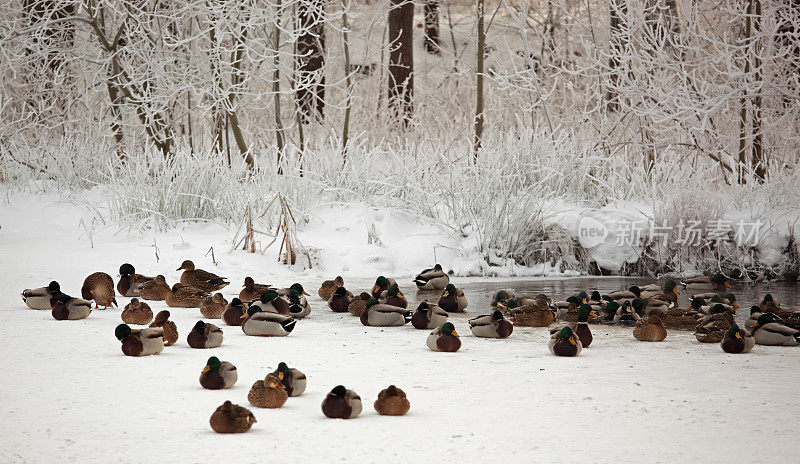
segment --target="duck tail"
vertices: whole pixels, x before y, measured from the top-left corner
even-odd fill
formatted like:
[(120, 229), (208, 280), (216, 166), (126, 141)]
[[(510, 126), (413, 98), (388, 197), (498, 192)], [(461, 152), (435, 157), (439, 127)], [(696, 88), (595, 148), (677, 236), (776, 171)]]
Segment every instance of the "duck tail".
[(280, 324), (286, 332), (292, 332), (295, 327), (297, 320), (292, 318), (289, 319), (284, 321), (280, 323)]
[(600, 298), (603, 300), (610, 302), (614, 301), (615, 300), (611, 297), (607, 295), (604, 295)]
[(402, 315), (404, 316), (404, 320), (406, 324), (410, 322), (412, 317), (412, 313), (411, 311), (407, 311)]

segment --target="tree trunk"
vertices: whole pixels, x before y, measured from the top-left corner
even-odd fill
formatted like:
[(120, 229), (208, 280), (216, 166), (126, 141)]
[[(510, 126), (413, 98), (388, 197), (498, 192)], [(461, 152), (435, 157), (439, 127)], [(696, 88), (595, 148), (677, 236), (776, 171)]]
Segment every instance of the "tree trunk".
[(441, 53), (440, 47), (439, 30), (439, 0), (426, 0), (424, 4), (424, 33), (425, 31), (424, 45), (425, 49), (428, 53), (437, 54), (437, 55)]
[(324, 0), (301, 0), (298, 5), (299, 28), (302, 32), (298, 38), (297, 45), (297, 56), (296, 99), (302, 122), (306, 123), (313, 119), (322, 120), (324, 112), (324, 92), (325, 78), (323, 73), (324, 63), (325, 36), (324, 25)]
[(485, 30), (484, 26), (485, 12), (485, 0), (478, 0), (477, 7), (478, 11), (477, 34), (477, 48), (476, 53), (477, 57), (476, 76), (476, 104), (473, 151), (474, 162), (477, 162), (478, 152), (481, 146), (484, 121), (484, 75), (485, 41)]
[[(46, 25), (41, 34), (33, 35), (33, 41), (45, 51), (44, 63), (53, 75), (60, 71), (64, 63), (65, 48), (72, 46), (74, 34), (74, 24), (70, 22), (60, 22), (53, 25)], [(75, 4), (70, 2), (55, 0), (23, 0), (23, 7), (28, 25), (35, 27), (42, 23), (46, 24), (50, 21), (55, 21), (75, 15)]]
[[(762, 96), (763, 88), (761, 66), (759, 55), (760, 51), (759, 46), (753, 54), (755, 74), (754, 78), (758, 85), (758, 90), (753, 102), (752, 128), (753, 136), (751, 163), (751, 167), (757, 180), (760, 182), (764, 181), (766, 173), (765, 161), (763, 157), (763, 134), (761, 120)], [(761, 17), (762, 13), (761, 0), (754, 0), (755, 6), (753, 25), (754, 31), (756, 36), (760, 36), (761, 28)]]
[(619, 110), (619, 97), (617, 93), (616, 88), (619, 82), (619, 76), (620, 56), (625, 47), (625, 38), (623, 34), (621, 24), (623, 19), (620, 14), (624, 15), (627, 10), (626, 0), (611, 0), (610, 9), (610, 41), (609, 62), (610, 74), (609, 78), (610, 84), (607, 89), (606, 93), (607, 107), (608, 111), (614, 112)]
[(391, 6), (388, 16), (389, 40), (389, 78), (388, 99), (390, 106), (396, 117), (403, 116), (404, 126), (410, 122), (413, 112), (413, 23), (414, 3), (410, 0), (391, 0)]

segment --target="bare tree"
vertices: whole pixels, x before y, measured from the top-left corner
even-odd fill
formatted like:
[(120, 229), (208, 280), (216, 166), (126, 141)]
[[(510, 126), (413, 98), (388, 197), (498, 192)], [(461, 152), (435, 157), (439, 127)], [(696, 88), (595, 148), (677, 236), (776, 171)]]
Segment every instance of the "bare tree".
[(424, 40), (424, 48), (428, 53), (437, 54), (441, 54), (439, 34), (439, 19), (440, 13), (439, 4), (439, 0), (425, 0), (424, 7), (424, 31), (425, 35)]
[(300, 0), (298, 5), (299, 35), (297, 42), (297, 54), (296, 99), (302, 122), (308, 122), (312, 117), (321, 120), (324, 113), (324, 105), (325, 77), (323, 73), (325, 56), (324, 0)]
[(391, 0), (391, 5), (388, 16), (389, 70), (389, 77), (388, 100), (392, 109), (396, 116), (402, 116), (405, 125), (410, 122), (413, 114), (413, 94), (414, 86), (413, 63), (413, 22), (414, 4), (412, 0)]

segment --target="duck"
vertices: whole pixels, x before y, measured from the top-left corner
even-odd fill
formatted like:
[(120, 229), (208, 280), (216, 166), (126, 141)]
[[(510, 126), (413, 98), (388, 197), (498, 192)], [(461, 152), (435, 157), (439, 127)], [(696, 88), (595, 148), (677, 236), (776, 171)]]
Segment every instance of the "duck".
[(424, 330), (430, 330), (440, 326), (446, 322), (449, 316), (447, 312), (446, 312), (436, 305), (423, 301), (418, 306), (411, 317), (412, 326), (417, 329)]
[(455, 352), (459, 350), (461, 346), (460, 338), (451, 322), (447, 322), (432, 331), (427, 338), (426, 343), (429, 349), (440, 352)]
[(591, 307), (591, 306), (585, 303), (578, 307), (577, 316), (577, 321), (574, 327), (571, 326), (581, 342), (583, 348), (588, 348), (591, 344), (593, 340), (593, 336), (589, 327), (588, 322), (590, 317), (594, 318), (598, 316)]
[(762, 312), (769, 312), (774, 313), (782, 308), (780, 304), (770, 293), (766, 293), (759, 305)]
[(686, 330), (691, 330), (695, 328), (702, 318), (703, 314), (700, 308), (705, 305), (705, 301), (701, 297), (692, 299), (688, 308), (684, 309), (677, 307), (672, 308), (665, 312), (662, 321), (667, 329)]
[(25, 289), (21, 294), (23, 302), (27, 305), (28, 308), (38, 310), (52, 310), (61, 295), (65, 295), (61, 292), (59, 283), (56, 281), (52, 281), (45, 287), (30, 289)]
[(135, 267), (129, 263), (125, 263), (120, 266), (119, 271), (120, 278), (117, 284), (117, 290), (122, 296), (129, 297), (141, 297), (139, 287), (150, 280), (154, 279), (154, 277), (149, 277), (135, 273)]
[(352, 390), (347, 389), (342, 385), (338, 385), (331, 390), (326, 396), (322, 404), (322, 412), (326, 417), (336, 419), (350, 419), (354, 418), (360, 414), (362, 410), (362, 404), (360, 396)]
[(379, 303), (376, 299), (372, 298), (366, 304), (364, 311), (360, 314), (360, 319), (363, 325), (368, 326), (379, 326), (383, 327), (392, 326), (402, 326), (409, 322), (412, 316), (411, 311), (401, 308)]
[(347, 290), (344, 286), (340, 286), (332, 293), (328, 300), (328, 307), (334, 312), (347, 312), (353, 297), (352, 293)]
[(648, 306), (663, 306), (655, 304), (657, 302), (666, 302), (667, 310), (673, 307), (677, 307), (678, 301), (678, 294), (680, 293), (674, 280), (667, 280), (664, 285), (663, 291), (655, 294), (645, 294), (644, 290), (640, 293), (642, 298), (648, 300)]
[(614, 323), (620, 323), (623, 325), (634, 325), (641, 317), (634, 309), (630, 301), (625, 300), (617, 310), (615, 315), (613, 319)]
[(581, 340), (573, 331), (569, 326), (566, 326), (552, 333), (548, 346), (551, 353), (558, 356), (569, 357), (577, 356), (581, 352), (582, 348)]
[(378, 299), (383, 291), (388, 290), (389, 287), (393, 285), (397, 285), (397, 283), (394, 279), (388, 278), (384, 276), (379, 276), (376, 280), (375, 284), (372, 289), (371, 293), (373, 298)]
[(134, 357), (160, 354), (164, 348), (163, 330), (160, 328), (149, 328), (137, 330), (133, 330), (126, 324), (121, 324), (116, 327), (115, 332), (116, 338), (122, 342), (122, 350), (125, 355)]
[(640, 287), (640, 298), (647, 299), (663, 293), (665, 292), (661, 285), (654, 283), (655, 284), (650, 284)]
[(203, 349), (219, 347), (223, 341), (223, 333), (220, 328), (213, 324), (202, 321), (198, 321), (188, 335), (187, 338), (188, 345), (193, 348), (199, 349)]
[(215, 410), (210, 419), (210, 425), (213, 430), (218, 433), (243, 433), (248, 431), (257, 421), (252, 412), (246, 408), (232, 403), (230, 401), (226, 401)]
[(244, 320), (241, 326), (243, 331), (246, 335), (270, 337), (277, 336), (287, 336), (292, 332), (298, 320), (288, 316), (269, 312), (264, 312), (260, 306), (253, 305), (248, 307), (246, 315), (241, 316)]
[(620, 304), (614, 301), (609, 301), (603, 309), (605, 315), (602, 321), (607, 324), (613, 324), (616, 313), (620, 307)]
[(410, 403), (404, 391), (394, 385), (390, 385), (390, 386), (380, 391), (377, 399), (374, 403), (374, 408), (379, 415), (396, 416), (406, 415), (410, 408)]
[(225, 278), (201, 269), (196, 269), (194, 263), (190, 260), (185, 260), (176, 271), (184, 270), (180, 278), (180, 283), (184, 285), (194, 287), (206, 292), (212, 292), (220, 290), (229, 284)]
[(289, 305), (289, 315), (296, 319), (300, 319), (304, 318), (310, 314), (311, 310), (310, 306), (306, 298), (295, 289), (291, 289), (286, 299)]
[(438, 302), (438, 306), (448, 312), (463, 312), (468, 305), (468, 303), (463, 291), (461, 289), (457, 289), (453, 284), (448, 284), (445, 288)]
[(379, 301), (381, 303), (403, 308), (407, 308), (407, 300), (399, 289), (397, 285), (391, 285), (386, 291), (382, 292), (380, 296)]
[(344, 282), (342, 276), (336, 276), (336, 278), (332, 280), (326, 280), (322, 283), (318, 292), (319, 297), (323, 300), (328, 301), (331, 297), (337, 288), (344, 286)]
[(580, 298), (576, 295), (573, 295), (562, 301), (557, 301), (553, 303), (555, 310), (554, 317), (559, 320), (563, 320), (569, 322), (575, 322), (577, 319), (577, 309), (581, 304), (585, 304), (585, 299)]
[(755, 340), (751, 333), (745, 329), (740, 328), (737, 324), (733, 324), (725, 334), (725, 335), (720, 343), (721, 347), (726, 353), (739, 354), (747, 353), (751, 351), (755, 344)]
[(163, 275), (157, 275), (155, 278), (142, 284), (139, 289), (140, 298), (153, 301), (164, 301), (171, 290), (170, 286), (167, 284)]
[(289, 397), (285, 387), (275, 374), (268, 374), (264, 380), (257, 380), (252, 386), (248, 394), (248, 401), (253, 405), (257, 407), (274, 409), (282, 407)]
[(731, 305), (728, 299), (724, 298), (717, 294), (714, 294), (710, 300), (709, 304), (702, 307), (699, 309), (709, 315), (711, 308), (717, 305), (722, 306), (725, 310), (735, 314), (738, 306)]
[[(96, 308), (106, 310), (110, 305), (117, 306), (113, 280), (107, 273), (101, 272), (96, 272), (87, 276), (84, 281), (81, 290), (83, 300), (94, 300)], [(103, 308), (99, 308), (102, 304)]]
[(491, 303), (491, 307), (496, 307), (501, 306), (505, 307), (508, 300), (511, 299), (515, 299), (515, 293), (509, 290), (498, 290), (494, 295)]
[(717, 304), (711, 310), (710, 314), (702, 319), (696, 327), (695, 336), (697, 340), (703, 343), (718, 343), (722, 341), (724, 335), (731, 326), (735, 324), (732, 313), (724, 309), (721, 304)]
[(200, 309), (200, 312), (203, 317), (211, 319), (220, 319), (223, 312), (226, 308), (229, 302), (224, 298), (223, 294), (218, 292), (212, 296), (206, 297)]
[(761, 311), (773, 314), (778, 319), (782, 321), (785, 325), (789, 325), (797, 327), (800, 327), (800, 312), (790, 310), (782, 308), (779, 302), (773, 298), (772, 294), (766, 294), (759, 305)]
[(661, 318), (663, 314), (660, 310), (653, 311), (647, 316), (637, 321), (633, 330), (633, 336), (638, 340), (648, 342), (661, 342), (666, 338), (667, 332), (665, 327)]
[(249, 303), (249, 307), (259, 307), (260, 311), (284, 315), (288, 315), (290, 312), (290, 307), (288, 301), (280, 297), (277, 291), (271, 289), (261, 295), (260, 299)]
[(607, 301), (616, 301), (620, 304), (626, 300), (632, 300), (641, 296), (641, 289), (637, 286), (632, 286), (627, 290), (621, 290), (609, 293), (603, 296), (602, 298)]
[(170, 312), (166, 310), (163, 310), (156, 314), (154, 321), (150, 325), (151, 328), (162, 328), (163, 333), (164, 346), (170, 346), (177, 342), (179, 336), (176, 324), (172, 321), (169, 320)]
[(122, 321), (127, 324), (142, 325), (150, 324), (153, 319), (153, 312), (147, 303), (142, 302), (137, 298), (132, 298), (130, 302), (125, 307), (121, 314)]
[(449, 283), (449, 277), (443, 270), (441, 265), (437, 263), (433, 268), (426, 269), (419, 273), (413, 280), (418, 289), (423, 290), (443, 290)]
[(771, 313), (763, 313), (758, 319), (752, 329), (752, 334), (756, 344), (772, 346), (796, 346), (800, 345), (800, 331), (796, 328), (777, 321)]
[(348, 306), (348, 312), (353, 315), (360, 317), (362, 313), (366, 308), (366, 304), (372, 297), (368, 292), (362, 292), (357, 298), (353, 298)]
[(236, 368), (232, 363), (225, 361), (221, 361), (215, 356), (211, 356), (208, 360), (200, 375), (199, 380), (200, 384), (203, 388), (211, 390), (226, 389), (230, 388), (238, 381), (238, 373)]
[(248, 306), (238, 298), (233, 298), (223, 311), (221, 318), (228, 326), (241, 326), (245, 319), (241, 316), (246, 316)]
[(252, 277), (248, 276), (244, 280), (244, 284), (242, 289), (239, 294), (239, 299), (244, 302), (248, 303), (259, 299), (261, 295), (268, 291), (273, 289), (270, 285), (264, 284), (257, 284)]
[(513, 333), (513, 327), (512, 323), (505, 319), (501, 310), (495, 310), (490, 314), (482, 315), (468, 320), (471, 332), (477, 337), (484, 338), (497, 338), (502, 339), (507, 338)]
[(591, 292), (589, 299), (586, 304), (589, 304), (592, 310), (598, 313), (604, 308), (607, 302), (603, 301), (600, 292), (596, 290)]
[(310, 295), (304, 290), (304, 287), (299, 283), (293, 283), (290, 287), (278, 289), (276, 290), (279, 296), (286, 297), (290, 294), (293, 290), (300, 294), (304, 301), (306, 296)]
[(509, 299), (507, 302), (506, 310), (513, 321), (514, 325), (529, 327), (546, 327), (552, 324), (555, 319), (553, 312), (550, 308), (539, 304), (531, 304), (519, 306), (516, 299)]
[(727, 278), (722, 273), (716, 273), (710, 276), (704, 275), (687, 279), (682, 282), (686, 289), (697, 291), (712, 290), (718, 293), (723, 293), (730, 285)]
[(208, 293), (198, 288), (179, 283), (175, 283), (165, 297), (166, 304), (171, 307), (194, 308), (198, 308), (202, 306), (204, 301), (209, 295)]
[(307, 383), (307, 379), (305, 374), (295, 368), (289, 368), (285, 362), (280, 362), (277, 368), (273, 373), (280, 381), (284, 386), (289, 397), (296, 397), (302, 395), (306, 388)]
[(56, 304), (52, 309), (51, 313), (53, 318), (57, 320), (78, 320), (83, 319), (89, 316), (92, 310), (92, 305), (91, 301), (78, 298), (71, 297), (63, 293), (59, 298)]

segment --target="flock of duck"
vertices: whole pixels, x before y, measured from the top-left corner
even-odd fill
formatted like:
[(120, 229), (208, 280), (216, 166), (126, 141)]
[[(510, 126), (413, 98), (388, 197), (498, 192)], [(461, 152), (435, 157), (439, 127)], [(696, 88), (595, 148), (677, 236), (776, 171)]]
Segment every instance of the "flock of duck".
[[(690, 278), (681, 283), (690, 294), (689, 308), (678, 307), (678, 285), (673, 281), (604, 294), (582, 291), (558, 302), (545, 295), (516, 295), (507, 289), (495, 292), (491, 312), (468, 320), (469, 329), (477, 338), (509, 338), (515, 326), (550, 327), (549, 351), (556, 356), (575, 356), (592, 344), (593, 336), (589, 325), (601, 323), (631, 326), (634, 338), (648, 342), (661, 342), (667, 337), (667, 329), (693, 330), (699, 342), (716, 343), (727, 353), (747, 353), (756, 345), (800, 346), (800, 312), (785, 310), (769, 293), (751, 309), (746, 327), (739, 327), (733, 320), (739, 306), (724, 274)], [(303, 285), (296, 283), (285, 289), (258, 283), (248, 276), (238, 296), (229, 302), (218, 291), (230, 283), (224, 278), (198, 268), (188, 259), (176, 270), (183, 270), (179, 282), (170, 287), (162, 274), (151, 278), (137, 273), (131, 263), (120, 266), (116, 292), (131, 299), (121, 314), (122, 323), (114, 329), (125, 356), (157, 355), (178, 340), (178, 330), (167, 309), (155, 315), (145, 300), (165, 301), (169, 307), (198, 308), (205, 319), (218, 319), (230, 326), (240, 326), (244, 334), (252, 336), (281, 337), (290, 335), (300, 320), (312, 312)], [(402, 326), (410, 322), (415, 329), (431, 330), (425, 345), (435, 352), (457, 352), (462, 343), (453, 323), (448, 321), (450, 313), (463, 312), (468, 304), (463, 291), (454, 285), (438, 263), (432, 268), (423, 270), (413, 281), (419, 290), (435, 292), (412, 311), (394, 279), (379, 276), (371, 290), (356, 295), (345, 288), (342, 277), (323, 282), (317, 293), (332, 311), (356, 315), (364, 326)], [(78, 320), (90, 316), (93, 300), (96, 309), (117, 305), (114, 280), (105, 272), (96, 272), (84, 279), (80, 299), (63, 293), (58, 282), (21, 292), (24, 303), (31, 309), (49, 310), (56, 320)], [(279, 408), (291, 397), (302, 395), (306, 387), (306, 375), (282, 361), (274, 371), (253, 383), (247, 398), (254, 407)], [(227, 401), (212, 414), (209, 425), (218, 433), (235, 433), (248, 431), (256, 419), (249, 409)], [(328, 393), (321, 406), (326, 417), (346, 419), (356, 417), (362, 410), (361, 397), (340, 384)], [(207, 389), (226, 389), (237, 383), (238, 375), (235, 365), (211, 355), (200, 375), (200, 385)], [(223, 342), (223, 330), (211, 322), (199, 319), (186, 336), (189, 347), (202, 349), (219, 347)], [(403, 390), (392, 385), (381, 391), (373, 407), (381, 415), (404, 415), (411, 407)]]

